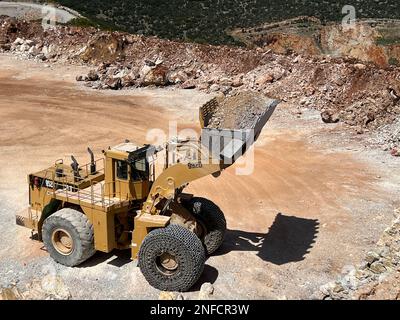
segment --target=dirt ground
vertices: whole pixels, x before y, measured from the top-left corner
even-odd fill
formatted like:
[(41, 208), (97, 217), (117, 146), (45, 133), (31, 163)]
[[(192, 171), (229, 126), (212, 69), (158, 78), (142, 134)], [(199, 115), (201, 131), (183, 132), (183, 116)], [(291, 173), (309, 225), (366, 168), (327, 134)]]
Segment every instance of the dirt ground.
[[(400, 175), (397, 159), (382, 151), (370, 149), (364, 143), (364, 136), (352, 136), (339, 124), (327, 125), (322, 123), (318, 112), (304, 110), (301, 115), (295, 114), (293, 105), (280, 104), (255, 145), (255, 171), (249, 176), (237, 176), (234, 166), (217, 178), (207, 177), (191, 184), (187, 191), (209, 198), (219, 205), (226, 215), (229, 229), (223, 247), (207, 260), (204, 274), (192, 291), (184, 294), (186, 299), (196, 299), (201, 283), (212, 282), (215, 288), (214, 297), (230, 299), (278, 299), (309, 298), (318, 287), (336, 277), (346, 265), (357, 263), (374, 244), (393, 218), (393, 210), (398, 207)], [(91, 90), (78, 85), (74, 80), (76, 75), (86, 71), (83, 67), (56, 65), (45, 67), (40, 63), (18, 60), (10, 55), (0, 55), (0, 235), (0, 287), (16, 285), (22, 289), (33, 280), (54, 273), (60, 276), (74, 299), (141, 299), (158, 298), (159, 291), (149, 286), (134, 262), (129, 261), (129, 252), (98, 253), (80, 267), (70, 268), (58, 265), (49, 258), (41, 243), (30, 240), (30, 231), (16, 226), (14, 215), (28, 205), (26, 175), (50, 165), (59, 158), (67, 158), (73, 153), (82, 164), (87, 160), (86, 147), (90, 146), (99, 157), (101, 150), (127, 139), (144, 143), (149, 129), (159, 128), (167, 131), (169, 121), (177, 121), (180, 128), (197, 128), (198, 107), (211, 97), (193, 90), (148, 89), (112, 92)]]

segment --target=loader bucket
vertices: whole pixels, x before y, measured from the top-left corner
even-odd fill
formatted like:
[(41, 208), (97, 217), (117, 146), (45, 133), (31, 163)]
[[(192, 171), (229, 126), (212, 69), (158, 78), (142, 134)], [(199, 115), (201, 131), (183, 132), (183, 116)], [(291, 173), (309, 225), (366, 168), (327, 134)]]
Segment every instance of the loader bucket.
[(278, 100), (268, 98), (258, 94), (250, 92), (244, 92), (232, 97), (222, 98), (214, 98), (200, 108), (200, 123), (202, 128), (201, 137), (202, 144), (208, 149), (214, 159), (221, 161), (228, 166), (232, 164), (250, 148), (252, 144), (256, 141), (264, 126), (270, 118), (279, 102)]

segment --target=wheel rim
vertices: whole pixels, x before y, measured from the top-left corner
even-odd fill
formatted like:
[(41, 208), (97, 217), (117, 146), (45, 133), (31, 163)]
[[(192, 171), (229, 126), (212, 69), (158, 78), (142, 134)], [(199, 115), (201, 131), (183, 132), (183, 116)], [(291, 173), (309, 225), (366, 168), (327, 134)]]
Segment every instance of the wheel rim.
[(72, 237), (69, 232), (64, 229), (59, 228), (53, 231), (51, 240), (52, 240), (53, 247), (55, 248), (57, 252), (63, 255), (67, 255), (71, 254), (73, 250), (74, 244)]
[(172, 275), (176, 273), (178, 269), (179, 265), (179, 264), (176, 258), (173, 254), (166, 252), (163, 253), (157, 257), (156, 262), (157, 269), (163, 274), (166, 275)]

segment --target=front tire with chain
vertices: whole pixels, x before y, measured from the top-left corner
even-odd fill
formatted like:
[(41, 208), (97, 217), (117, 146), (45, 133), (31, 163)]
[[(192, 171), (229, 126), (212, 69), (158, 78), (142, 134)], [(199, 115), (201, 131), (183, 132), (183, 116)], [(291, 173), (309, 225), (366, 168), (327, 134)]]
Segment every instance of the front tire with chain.
[(88, 219), (82, 212), (69, 208), (64, 208), (51, 215), (44, 221), (42, 229), (43, 241), (51, 257), (57, 262), (64, 265), (72, 267), (80, 264), (92, 256), (96, 251), (94, 245), (94, 231), (92, 223)]
[(186, 206), (188, 209), (195, 217), (205, 229), (205, 232), (200, 237), (204, 245), (207, 254), (210, 255), (214, 253), (222, 244), (224, 239), (227, 227), (225, 217), (221, 209), (213, 202), (205, 198), (199, 197), (193, 197), (187, 204)]
[(205, 254), (203, 246), (200, 240), (194, 233), (179, 225), (170, 225), (165, 228), (156, 229), (150, 232), (145, 238), (141, 245), (138, 256), (140, 269), (149, 284), (160, 290), (171, 291), (178, 291), (183, 292), (189, 290), (197, 281), (203, 272), (205, 260)]

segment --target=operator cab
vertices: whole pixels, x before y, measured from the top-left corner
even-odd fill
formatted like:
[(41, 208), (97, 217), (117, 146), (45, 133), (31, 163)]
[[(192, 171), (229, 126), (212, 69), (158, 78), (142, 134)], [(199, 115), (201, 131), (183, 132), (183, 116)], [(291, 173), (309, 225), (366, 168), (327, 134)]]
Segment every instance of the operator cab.
[(104, 152), (105, 156), (105, 196), (112, 198), (118, 198), (122, 200), (141, 200), (147, 197), (152, 183), (154, 180), (154, 167), (152, 159), (155, 149), (152, 145), (147, 145), (140, 147), (131, 142), (126, 142), (110, 148)]

